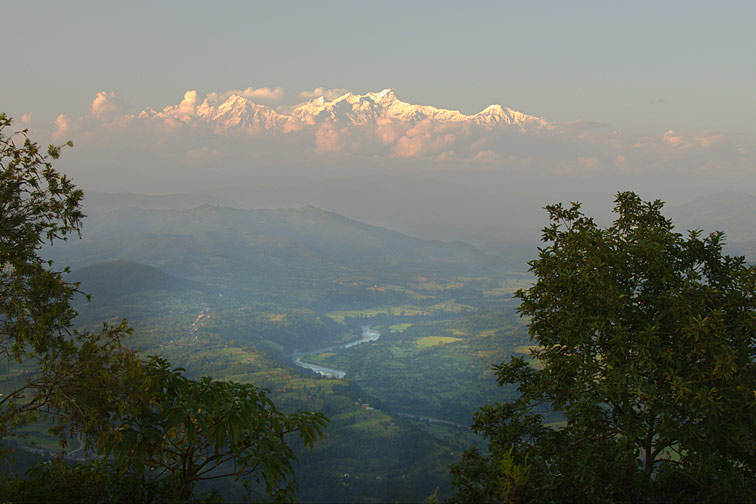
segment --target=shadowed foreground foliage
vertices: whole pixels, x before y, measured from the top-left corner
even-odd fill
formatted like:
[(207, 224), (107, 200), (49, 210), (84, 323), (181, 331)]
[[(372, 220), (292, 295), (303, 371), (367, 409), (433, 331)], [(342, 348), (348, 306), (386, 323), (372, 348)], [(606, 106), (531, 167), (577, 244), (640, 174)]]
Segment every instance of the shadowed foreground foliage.
[[(160, 358), (141, 359), (136, 352), (122, 345), (121, 339), (132, 331), (124, 321), (115, 326), (104, 325), (99, 333), (81, 333), (70, 329), (76, 313), (70, 304), (78, 286), (64, 281), (61, 272), (39, 257), (38, 250), (45, 244), (78, 233), (84, 216), (80, 208), (83, 193), (51, 166), (63, 146), (50, 146), (45, 156), (24, 130), (6, 135), (12, 119), (0, 113), (0, 359), (25, 371), (9, 379), (0, 397), (0, 441), (14, 437), (22, 426), (45, 421), (64, 447), (75, 437), (96, 460), (70, 465), (60, 460), (32, 467), (23, 479), (7, 477), (0, 481), (0, 498), (15, 502), (116, 501), (192, 500), (197, 481), (233, 476), (263, 482), (266, 493), (280, 500), (293, 500), (297, 494), (292, 462), (296, 460), (287, 436), (296, 433), (306, 447), (312, 447), (328, 422), (323, 414), (307, 412), (286, 415), (275, 408), (266, 391), (252, 385), (218, 381), (206, 377), (194, 382)], [(0, 455), (9, 457), (6, 449)]]
[[(695, 231), (686, 237), (673, 231), (672, 223), (661, 215), (662, 202), (644, 202), (633, 193), (619, 193), (616, 198), (616, 222), (604, 230), (581, 213), (579, 204), (547, 206), (551, 223), (542, 233), (547, 245), (529, 265), (537, 280), (531, 288), (519, 291), (521, 314), (531, 317), (529, 332), (536, 346), (530, 358), (518, 357), (494, 367), (500, 384), (517, 384), (521, 396), (517, 400), (485, 406), (475, 416), (473, 429), (491, 440), (487, 456), (470, 449), (452, 470), (456, 492), (452, 502), (700, 502), (756, 501), (756, 267), (746, 265), (742, 257), (722, 256), (722, 234), (716, 233), (703, 238)], [(561, 411), (567, 421), (556, 427), (544, 425), (543, 413), (550, 410)]]

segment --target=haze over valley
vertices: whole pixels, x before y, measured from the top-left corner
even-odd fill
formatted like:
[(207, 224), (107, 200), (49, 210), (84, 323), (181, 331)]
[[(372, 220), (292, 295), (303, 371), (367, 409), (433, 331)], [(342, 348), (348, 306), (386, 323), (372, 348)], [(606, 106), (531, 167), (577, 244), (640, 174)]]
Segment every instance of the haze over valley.
[[(617, 193), (633, 191), (645, 202), (661, 201), (678, 234), (724, 232), (724, 251), (756, 264), (756, 82), (755, 8), (751, 2), (540, 3), (536, 6), (507, 3), (389, 2), (374, 4), (334, 1), (319, 3), (166, 2), (154, 5), (16, 4), (4, 7), (8, 21), (0, 37), (8, 51), (0, 92), (0, 111), (13, 119), (1, 142), (3, 171), (24, 164), (6, 153), (22, 148), (24, 134), (41, 145), (62, 145), (51, 165), (83, 192), (81, 233), (41, 235), (31, 248), (63, 277), (40, 285), (77, 286), (69, 301), (77, 316), (60, 327), (65, 340), (128, 321), (119, 341), (143, 358), (157, 355), (188, 382), (251, 384), (268, 391), (272, 403), (288, 416), (321, 411), (331, 422), (321, 431), (263, 429), (285, 461), (291, 446), (298, 491), (277, 496), (304, 502), (440, 502), (464, 487), (452, 464), (471, 463), (473, 446), (484, 456), (510, 456), (486, 451), (492, 438), (470, 430), (484, 406), (518, 399), (517, 386), (504, 383), (499, 364), (523, 356), (522, 368), (536, 376), (549, 363), (530, 356), (560, 348), (560, 343), (536, 344), (516, 293), (548, 274), (529, 268), (547, 243), (548, 205), (574, 202), (601, 227), (611, 226)], [(40, 371), (31, 355), (11, 360), (0, 386), (0, 446), (17, 450), (20, 465), (0, 475), (0, 497), (6, 477), (60, 452), (59, 434), (48, 431), (53, 420), (30, 416), (6, 437), (1, 414), (8, 395)], [(212, 479), (180, 488), (195, 498), (215, 490), (220, 501), (262, 500), (275, 493), (258, 475), (272, 466), (258, 463), (253, 477)], [(516, 500), (518, 465), (485, 475), (500, 501)], [(87, 435), (70, 430), (65, 465), (97, 461)], [(544, 400), (534, 410), (548, 432), (563, 432), (567, 417)], [(12, 178), (2, 173), (2, 209), (36, 202), (29, 191), (14, 200)], [(595, 282), (632, 266), (612, 263), (609, 252), (597, 262)], [(188, 418), (182, 436), (206, 406), (174, 411), (164, 424)], [(66, 183), (46, 182), (75, 204), (77, 196)], [(231, 427), (212, 436), (222, 444), (241, 435)], [(620, 325), (613, 320), (588, 333), (596, 339)], [(632, 284), (633, 295), (657, 280), (655, 273)], [(675, 461), (676, 441), (653, 455)], [(642, 449), (628, 460), (640, 468), (650, 450)], [(2, 276), (24, 269), (1, 263)], [(78, 222), (76, 217), (53, 215), (63, 225)], [(237, 458), (222, 467), (238, 476)], [(21, 239), (0, 227), (6, 243)], [(559, 270), (550, 280), (580, 276)], [(646, 484), (661, 471), (650, 463)], [(113, 440), (139, 423), (132, 418)], [(138, 466), (139, 476), (159, 473)], [(146, 410), (163, 411), (155, 399)], [(0, 323), (14, 319), (0, 310)], [(627, 310), (645, 309), (639, 300)]]

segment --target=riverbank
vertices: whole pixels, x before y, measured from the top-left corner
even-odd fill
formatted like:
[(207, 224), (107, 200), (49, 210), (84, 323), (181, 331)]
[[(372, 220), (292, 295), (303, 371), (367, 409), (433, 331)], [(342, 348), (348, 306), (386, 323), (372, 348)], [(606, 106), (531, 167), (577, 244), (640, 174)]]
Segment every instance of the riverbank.
[(331, 346), (307, 352), (297, 352), (291, 355), (293, 363), (298, 366), (315, 372), (323, 376), (332, 378), (341, 379), (346, 375), (345, 371), (339, 369), (326, 367), (318, 364), (307, 362), (306, 357), (336, 350), (349, 348), (363, 343), (375, 341), (379, 339), (381, 335), (379, 331), (371, 329), (370, 326), (362, 326), (362, 334), (359, 339), (345, 344)]

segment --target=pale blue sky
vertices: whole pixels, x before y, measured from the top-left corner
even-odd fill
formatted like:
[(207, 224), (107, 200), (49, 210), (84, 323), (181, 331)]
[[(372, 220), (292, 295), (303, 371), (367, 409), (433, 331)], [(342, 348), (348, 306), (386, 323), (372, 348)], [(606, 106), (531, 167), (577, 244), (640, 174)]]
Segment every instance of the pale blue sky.
[(321, 86), (364, 92), (390, 87), (405, 101), (446, 107), (473, 113), (494, 102), (556, 121), (588, 120), (608, 123), (629, 132), (656, 134), (671, 129), (682, 132), (717, 131), (753, 138), (756, 133), (756, 1), (598, 2), (477, 2), (472, 5), (437, 0), (430, 2), (194, 2), (4, 2), (0, 40), (4, 49), (4, 69), (0, 84), (0, 108), (16, 116), (33, 111), (35, 120), (51, 121), (59, 114), (83, 115), (98, 90), (112, 91), (136, 109), (177, 103), (187, 88), (204, 93), (251, 87), (282, 87), (292, 99), (301, 91)]

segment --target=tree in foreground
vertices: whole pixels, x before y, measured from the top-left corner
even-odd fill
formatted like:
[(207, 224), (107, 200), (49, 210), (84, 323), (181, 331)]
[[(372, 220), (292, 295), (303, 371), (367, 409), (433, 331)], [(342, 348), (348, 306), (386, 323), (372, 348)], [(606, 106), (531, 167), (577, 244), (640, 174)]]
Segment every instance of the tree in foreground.
[[(38, 253), (43, 244), (65, 239), (72, 234), (78, 234), (83, 216), (80, 206), (83, 195), (66, 176), (59, 173), (52, 167), (52, 160), (57, 159), (63, 146), (50, 146), (45, 154), (28, 138), (26, 130), (9, 135), (4, 131), (11, 126), (11, 119), (0, 113), (0, 358), (7, 369), (12, 363), (17, 371), (6, 376), (0, 398), (0, 439), (13, 435), (20, 426), (36, 421), (41, 414), (51, 409), (57, 411), (52, 425), (64, 441), (64, 427), (70, 422), (77, 422), (84, 428), (88, 422), (82, 413), (86, 406), (75, 397), (79, 393), (72, 386), (86, 370), (99, 368), (106, 383), (119, 378), (137, 362), (133, 353), (120, 345), (120, 339), (129, 332), (125, 325), (107, 326), (98, 334), (74, 332), (71, 327), (76, 312), (71, 306), (71, 300), (77, 290), (75, 285), (65, 282), (61, 271), (52, 270), (52, 264), (41, 259)], [(114, 396), (105, 403), (113, 404)], [(116, 395), (121, 391), (110, 389)]]
[(277, 410), (265, 391), (254, 386), (204, 378), (194, 382), (160, 358), (143, 359), (121, 342), (131, 331), (125, 321), (115, 326), (104, 325), (98, 333), (73, 331), (71, 326), (76, 313), (70, 302), (79, 289), (39, 256), (40, 247), (79, 232), (83, 216), (80, 206), (84, 194), (51, 166), (63, 146), (51, 146), (44, 155), (24, 130), (6, 135), (12, 120), (0, 113), (0, 357), (6, 365), (25, 366), (28, 372), (5, 377), (0, 395), (0, 459), (8, 456), (1, 442), (17, 435), (20, 428), (36, 421), (46, 422), (65, 448), (67, 439), (75, 436), (102, 459), (72, 465), (60, 460), (35, 467), (24, 479), (0, 478), (0, 499), (12, 497), (14, 502), (78, 502), (85, 500), (108, 502), (148, 502), (167, 499), (190, 500), (197, 481), (231, 476), (263, 480), (267, 493), (282, 499), (294, 499), (296, 487), (292, 462), (296, 459), (286, 436), (296, 433), (307, 447), (321, 437), (328, 420), (320, 413), (305, 412), (287, 415)]
[[(534, 345), (530, 359), (520, 356), (494, 367), (500, 385), (516, 383), (521, 397), (511, 402), (489, 404), (476, 413), (472, 429), (485, 435), (491, 444), (486, 455), (470, 449), (452, 469), (455, 502), (578, 502), (739, 502), (756, 500), (756, 268), (742, 258), (722, 255), (723, 235), (717, 232), (703, 238), (695, 230), (684, 236), (673, 231), (672, 223), (661, 215), (662, 202), (644, 202), (632, 192), (616, 195), (616, 220), (609, 228), (601, 228), (580, 212), (580, 204), (547, 206), (551, 223), (542, 233), (546, 245), (529, 265), (536, 279), (532, 287), (516, 294), (522, 301), (519, 312), (530, 318), (529, 332)], [(544, 412), (561, 411), (565, 421), (556, 425), (544, 425)]]
[(177, 499), (183, 501), (189, 499), (197, 482), (227, 477), (244, 478), (251, 477), (263, 482), (267, 494), (286, 500), (296, 497), (296, 484), (292, 463), (296, 458), (286, 439), (288, 435), (297, 433), (303, 444), (310, 449), (321, 436), (328, 421), (322, 413), (303, 412), (286, 415), (277, 409), (265, 390), (252, 385), (214, 380), (207, 376), (195, 381), (186, 378), (181, 370), (172, 369), (167, 361), (153, 357), (147, 365), (148, 402), (143, 402), (110, 424), (114, 427), (100, 439), (101, 454), (114, 460), (120, 471), (157, 482), (165, 476)]
[[(37, 465), (27, 475), (27, 479), (12, 481), (5, 490), (14, 495), (13, 502), (39, 502), (53, 498), (57, 502), (80, 502), (84, 500), (131, 503), (163, 501), (192, 502), (197, 500), (195, 488), (197, 482), (231, 477), (262, 484), (263, 491), (256, 491), (257, 483), (248, 488), (258, 497), (265, 493), (278, 501), (287, 502), (296, 499), (297, 487), (293, 464), (296, 459), (288, 436), (296, 433), (304, 445), (311, 448), (321, 436), (328, 421), (322, 413), (302, 412), (288, 415), (277, 410), (266, 391), (249, 384), (220, 381), (205, 377), (199, 380), (188, 380), (180, 369), (172, 369), (167, 361), (153, 356), (148, 362), (142, 362), (136, 387), (127, 398), (128, 409), (115, 411), (106, 403), (99, 410), (93, 405), (88, 408), (88, 414), (100, 419), (98, 427), (88, 429), (90, 445), (99, 457), (74, 464), (59, 461)], [(81, 381), (89, 381), (91, 377), (82, 376)]]

